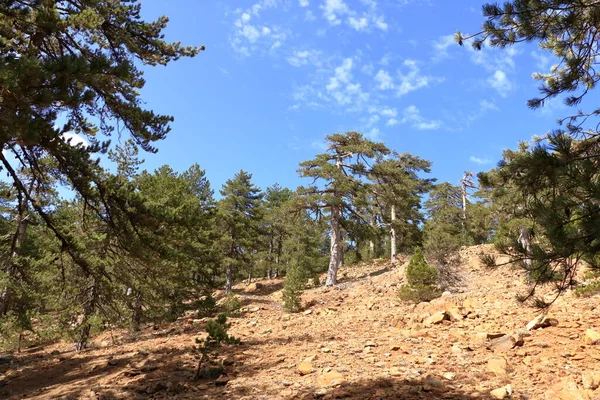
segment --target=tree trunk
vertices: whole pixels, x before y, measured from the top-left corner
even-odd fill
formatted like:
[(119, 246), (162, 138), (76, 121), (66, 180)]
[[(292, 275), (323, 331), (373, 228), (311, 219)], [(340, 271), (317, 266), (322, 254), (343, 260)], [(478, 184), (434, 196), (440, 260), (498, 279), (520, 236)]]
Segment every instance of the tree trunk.
[[(371, 259), (375, 258), (375, 243), (373, 239), (372, 239), (370, 240), (369, 241), (369, 259)], [(375, 215), (374, 214), (371, 218), (370, 224), (373, 231), (375, 231), (376, 225)]]
[(270, 238), (269, 242), (268, 257), (268, 262), (267, 277), (268, 279), (272, 279), (272, 275), (273, 269), (272, 267), (273, 263), (273, 235), (271, 235)]
[(325, 286), (331, 286), (336, 285), (338, 268), (340, 267), (342, 258), (341, 239), (340, 225), (339, 225), (341, 213), (339, 205), (333, 205), (331, 208), (331, 236), (330, 255), (330, 259)]
[(226, 274), (226, 284), (225, 289), (227, 296), (231, 293), (233, 282), (233, 267), (231, 263), (227, 263)]
[(252, 269), (250, 268), (248, 272), (248, 277), (247, 284), (250, 284), (252, 280)]
[(29, 216), (26, 201), (20, 193), (18, 207), (19, 213), (17, 216), (17, 229), (15, 232), (11, 245), (10, 255), (6, 262), (5, 270), (9, 282), (7, 286), (3, 288), (0, 294), (0, 315), (5, 315), (8, 313), (12, 299), (10, 284), (15, 280), (18, 273), (18, 267), (15, 263), (15, 258), (19, 256), (22, 244), (25, 241), (27, 229), (29, 224)]
[[(532, 229), (523, 227), (524, 228), (520, 228), (519, 239), (518, 237), (518, 242), (526, 252), (527, 256), (531, 255), (532, 249), (531, 243)], [(531, 267), (532, 261), (529, 257), (524, 259), (524, 263), (527, 268)]]
[(142, 313), (142, 297), (141, 293), (138, 293), (135, 298), (133, 305), (133, 309), (131, 325), (133, 333), (134, 332), (139, 332), (140, 330), (141, 321)]
[(276, 265), (274, 274), (274, 278), (277, 278), (279, 273), (279, 268), (281, 260), (282, 249), (283, 243), (283, 239), (280, 234), (278, 238), (277, 243), (276, 262), (275, 263)]
[(80, 333), (79, 338), (76, 344), (76, 350), (80, 351), (86, 348), (90, 335), (91, 325), (89, 322), (89, 318), (95, 313), (98, 294), (98, 290), (96, 278), (92, 278), (91, 286), (88, 291), (88, 294), (83, 307), (83, 316), (81, 326), (80, 324), (81, 329)]
[(396, 231), (394, 225), (395, 219), (396, 221), (396, 216), (395, 205), (392, 205), (391, 208), (390, 240), (391, 248), (391, 261), (394, 262), (396, 261), (397, 248), (396, 235)]
[(462, 217), (463, 221), (466, 220), (466, 216), (467, 200), (467, 187), (463, 182), (462, 189)]

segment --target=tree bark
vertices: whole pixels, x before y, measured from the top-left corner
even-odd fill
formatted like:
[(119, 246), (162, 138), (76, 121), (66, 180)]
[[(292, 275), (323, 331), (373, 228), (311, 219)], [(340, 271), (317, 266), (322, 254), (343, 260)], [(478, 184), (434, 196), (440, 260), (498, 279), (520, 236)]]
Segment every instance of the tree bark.
[(140, 331), (142, 312), (142, 294), (137, 292), (133, 305), (132, 319), (131, 324), (132, 328), (131, 328), (133, 332), (138, 332)]
[(233, 283), (233, 267), (231, 263), (228, 263), (226, 269), (226, 282), (225, 291), (228, 296), (231, 292)]
[(394, 262), (396, 261), (397, 248), (396, 237), (396, 231), (394, 225), (395, 219), (396, 221), (396, 216), (395, 205), (392, 205), (391, 208), (390, 240), (391, 248), (391, 261)]
[(80, 333), (79, 338), (76, 344), (76, 350), (80, 351), (86, 348), (90, 335), (91, 325), (89, 322), (89, 318), (93, 315), (96, 310), (96, 306), (98, 294), (98, 290), (96, 278), (92, 278), (91, 286), (90, 286), (86, 300), (83, 307), (83, 317), (82, 322), (80, 326), (81, 330)]
[[(371, 259), (375, 258), (375, 243), (373, 239), (370, 239), (369, 242), (369, 259)], [(375, 216), (374, 214), (371, 218), (370, 224), (373, 231), (375, 231), (376, 225)]]
[[(18, 267), (15, 263), (15, 258), (19, 256), (22, 244), (25, 241), (27, 229), (29, 224), (29, 216), (28, 212), (27, 201), (20, 191), (18, 197), (18, 204), (17, 227), (11, 245), (10, 255), (6, 262), (5, 272), (6, 272), (9, 283), (6, 287), (3, 288), (0, 294), (0, 315), (6, 315), (10, 309), (11, 295), (10, 282), (14, 281), (18, 273)], [(32, 180), (29, 190), (31, 193), (33, 186), (33, 182)]]
[[(531, 242), (532, 230), (533, 229), (524, 227), (520, 229), (519, 237), (518, 242), (523, 248), (526, 252), (527, 256), (531, 255), (532, 249)], [(531, 258), (527, 257), (524, 261), (525, 266), (529, 268), (531, 266), (532, 262)]]
[(330, 259), (325, 286), (332, 286), (336, 284), (337, 280), (337, 275), (338, 269), (341, 264), (342, 254), (341, 243), (340, 221), (341, 211), (339, 205), (333, 205), (331, 212), (331, 236), (330, 255)]

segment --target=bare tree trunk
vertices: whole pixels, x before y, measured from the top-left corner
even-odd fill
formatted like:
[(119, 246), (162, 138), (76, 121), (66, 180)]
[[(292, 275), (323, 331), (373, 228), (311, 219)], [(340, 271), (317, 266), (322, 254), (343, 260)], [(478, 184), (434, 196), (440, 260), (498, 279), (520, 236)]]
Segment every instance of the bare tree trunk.
[(341, 236), (339, 221), (341, 215), (340, 206), (338, 205), (333, 205), (331, 212), (331, 235), (330, 258), (326, 282), (325, 286), (332, 286), (336, 284), (337, 280), (337, 273), (342, 261)]
[[(369, 241), (369, 259), (373, 259), (375, 256), (375, 243), (373, 239), (372, 239), (370, 240)], [(373, 230), (374, 231), (375, 231), (376, 225), (375, 215), (374, 214), (371, 218), (370, 224)]]
[[(524, 227), (520, 229), (519, 237), (518, 242), (523, 248), (528, 256), (532, 253), (531, 239), (532, 233), (532, 229)], [(529, 257), (524, 259), (524, 263), (527, 268), (531, 267), (532, 261)]]
[(89, 322), (89, 318), (93, 315), (96, 310), (96, 306), (98, 294), (98, 290), (96, 278), (92, 278), (91, 285), (88, 291), (87, 297), (84, 304), (83, 309), (83, 316), (81, 326), (80, 324), (81, 329), (79, 339), (76, 344), (76, 350), (80, 351), (86, 348), (87, 346), (90, 335), (91, 325)]
[(392, 205), (391, 208), (390, 240), (391, 248), (391, 261), (394, 262), (396, 261), (397, 250), (396, 235), (396, 231), (394, 225), (396, 218), (395, 205)]
[(270, 238), (269, 242), (268, 259), (267, 279), (272, 279), (272, 275), (273, 269), (272, 267), (273, 263), (273, 235), (271, 235)]
[(227, 296), (231, 293), (233, 282), (233, 267), (231, 263), (227, 263), (226, 274), (226, 284), (225, 289)]
[(462, 217), (463, 221), (466, 220), (466, 216), (467, 200), (467, 187), (463, 182), (462, 189)]
[(281, 236), (278, 237), (277, 243), (276, 262), (275, 261), (276, 266), (275, 268), (274, 277), (277, 278), (279, 273), (279, 268), (281, 260), (282, 248), (282, 243), (283, 241)]
[(248, 272), (248, 277), (247, 284), (250, 284), (252, 280), (252, 268), (250, 268)]
[[(29, 217), (27, 204), (21, 193), (19, 191), (18, 198), (18, 205), (17, 226), (11, 245), (10, 255), (6, 262), (5, 270), (9, 282), (7, 286), (3, 288), (0, 294), (0, 315), (6, 315), (10, 308), (11, 296), (10, 282), (14, 281), (18, 272), (18, 267), (15, 263), (15, 258), (19, 256), (22, 244), (25, 241), (27, 229), (29, 224)], [(29, 189), (31, 193), (33, 184), (33, 180)]]
[(142, 313), (142, 294), (138, 293), (135, 298), (133, 305), (132, 322), (131, 321), (132, 331), (137, 333), (140, 329)]

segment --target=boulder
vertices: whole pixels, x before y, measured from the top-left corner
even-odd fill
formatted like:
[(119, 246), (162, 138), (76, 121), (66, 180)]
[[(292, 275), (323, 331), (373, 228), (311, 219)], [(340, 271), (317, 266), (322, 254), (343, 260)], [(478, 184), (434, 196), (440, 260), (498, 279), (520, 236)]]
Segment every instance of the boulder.
[(507, 398), (512, 395), (512, 388), (510, 384), (509, 384), (505, 386), (497, 389), (492, 390), (490, 393), (491, 397), (495, 399), (503, 399)]
[(526, 325), (526, 329), (527, 331), (545, 328), (552, 326), (557, 326), (558, 324), (558, 320), (552, 318), (548, 318), (545, 314), (540, 314), (532, 320)]
[(600, 333), (596, 332), (595, 330), (590, 329), (586, 330), (584, 341), (586, 344), (595, 345), (599, 343), (600, 343)]
[(493, 358), (488, 360), (487, 366), (489, 371), (497, 375), (498, 376), (506, 375), (508, 372), (508, 365), (507, 361), (503, 358)]
[(313, 372), (313, 367), (311, 363), (309, 362), (303, 362), (298, 365), (297, 370), (301, 376), (307, 375)]
[(345, 377), (341, 373), (334, 371), (329, 370), (323, 372), (317, 379), (317, 383), (321, 386), (339, 386), (345, 382)]
[(545, 400), (589, 400), (589, 396), (580, 390), (578, 386), (572, 377), (567, 377), (553, 385), (545, 392), (544, 397)]

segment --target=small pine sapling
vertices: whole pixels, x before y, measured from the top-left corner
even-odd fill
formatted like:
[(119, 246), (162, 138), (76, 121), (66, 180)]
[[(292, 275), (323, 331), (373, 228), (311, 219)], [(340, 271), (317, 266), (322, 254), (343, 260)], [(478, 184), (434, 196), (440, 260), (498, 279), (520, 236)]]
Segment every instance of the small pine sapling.
[[(208, 321), (205, 331), (209, 334), (204, 339), (196, 338), (196, 346), (194, 346), (194, 354), (198, 362), (196, 372), (194, 377), (196, 380), (205, 377), (216, 377), (222, 373), (222, 368), (215, 365), (211, 357), (211, 352), (220, 347), (222, 343), (231, 344), (240, 344), (240, 339), (228, 335), (227, 331), (231, 324), (227, 324), (227, 317), (223, 314), (219, 314), (216, 319)], [(208, 363), (209, 367), (203, 369), (204, 363)]]

